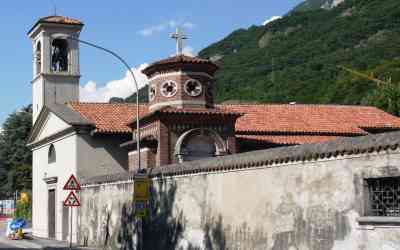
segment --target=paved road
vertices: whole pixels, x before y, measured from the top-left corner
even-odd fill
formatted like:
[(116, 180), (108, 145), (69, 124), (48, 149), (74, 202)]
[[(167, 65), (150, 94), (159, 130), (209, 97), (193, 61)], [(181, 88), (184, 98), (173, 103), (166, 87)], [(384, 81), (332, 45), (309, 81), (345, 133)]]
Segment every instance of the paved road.
[(17, 248), (12, 246), (6, 245), (2, 243), (0, 243), (0, 249), (5, 250), (12, 250), (23, 249), (27, 249), (25, 248)]
[[(50, 250), (69, 250), (66, 243), (54, 241), (45, 242), (36, 240), (35, 241), (23, 240), (17, 240), (15, 241), (6, 239), (5, 235), (6, 227), (5, 221), (0, 219), (0, 250), (15, 250), (24, 249), (35, 250), (39, 249)], [(84, 248), (86, 250), (91, 250), (88, 248)], [(45, 247), (43, 249), (43, 246), (47, 246)], [(78, 248), (78, 249), (82, 249), (83, 248)]]
[(22, 247), (18, 247), (14, 246), (13, 241), (7, 242), (9, 240), (5, 239), (5, 235), (6, 227), (5, 220), (1, 219), (0, 220), (0, 249), (3, 250), (9, 250), (26, 249), (31, 249), (33, 248)]

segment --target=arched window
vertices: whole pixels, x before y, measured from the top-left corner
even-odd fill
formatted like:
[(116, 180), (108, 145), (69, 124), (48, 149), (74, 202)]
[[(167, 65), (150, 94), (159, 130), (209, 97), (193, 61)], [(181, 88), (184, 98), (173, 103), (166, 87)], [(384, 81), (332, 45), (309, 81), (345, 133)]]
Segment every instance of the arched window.
[(183, 160), (188, 161), (189, 161), (210, 157), (214, 157), (216, 154), (216, 148), (215, 143), (213, 138), (212, 138), (208, 135), (202, 134), (204, 135), (198, 134), (187, 139), (183, 145), (181, 153), (182, 153), (183, 159)]
[(49, 148), (48, 155), (48, 162), (49, 164), (52, 163), (56, 162), (56, 152), (55, 148), (53, 144), (51, 144)]
[(175, 153), (178, 158), (179, 162), (186, 161), (191, 161), (200, 159), (210, 157), (218, 156), (226, 154), (226, 147), (224, 142), (222, 138), (215, 132), (209, 129), (194, 129), (183, 133), (178, 140), (175, 149)]
[(40, 74), (41, 72), (42, 59), (41, 56), (42, 55), (41, 42), (39, 41), (36, 46), (35, 53), (36, 70), (36, 74)]
[(68, 51), (69, 49), (67, 40), (63, 39), (54, 39), (52, 43), (52, 48), (51, 67), (52, 71), (57, 72), (63, 72), (68, 71)]

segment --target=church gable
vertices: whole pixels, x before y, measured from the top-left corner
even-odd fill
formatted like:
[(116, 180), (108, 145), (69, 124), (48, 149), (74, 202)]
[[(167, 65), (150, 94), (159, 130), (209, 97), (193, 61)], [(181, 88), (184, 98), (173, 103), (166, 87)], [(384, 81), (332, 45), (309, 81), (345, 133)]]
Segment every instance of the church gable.
[(41, 128), (36, 136), (34, 141), (39, 141), (46, 138), (51, 136), (64, 130), (73, 127), (67, 123), (58, 117), (58, 116), (51, 112), (49, 112), (41, 127)]

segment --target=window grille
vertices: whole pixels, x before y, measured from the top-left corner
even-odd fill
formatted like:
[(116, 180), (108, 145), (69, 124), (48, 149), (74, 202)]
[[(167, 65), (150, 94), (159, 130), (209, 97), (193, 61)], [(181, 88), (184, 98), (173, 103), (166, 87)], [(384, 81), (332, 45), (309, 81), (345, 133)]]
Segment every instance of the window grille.
[(371, 179), (367, 180), (368, 185), (369, 197), (369, 207), (368, 216), (381, 216), (400, 217), (400, 177), (394, 177), (392, 178), (383, 178)]

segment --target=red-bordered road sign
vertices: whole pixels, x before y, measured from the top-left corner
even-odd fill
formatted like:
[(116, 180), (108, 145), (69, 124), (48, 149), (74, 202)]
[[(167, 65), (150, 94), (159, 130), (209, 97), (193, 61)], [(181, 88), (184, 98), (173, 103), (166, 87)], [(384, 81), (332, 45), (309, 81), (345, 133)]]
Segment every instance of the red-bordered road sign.
[(80, 202), (76, 195), (75, 195), (74, 191), (71, 191), (67, 197), (64, 202), (64, 206), (69, 207), (76, 207), (80, 206)]
[(66, 190), (74, 190), (76, 191), (81, 189), (80, 186), (80, 185), (75, 176), (72, 174), (69, 178), (65, 185), (64, 185), (63, 189)]

